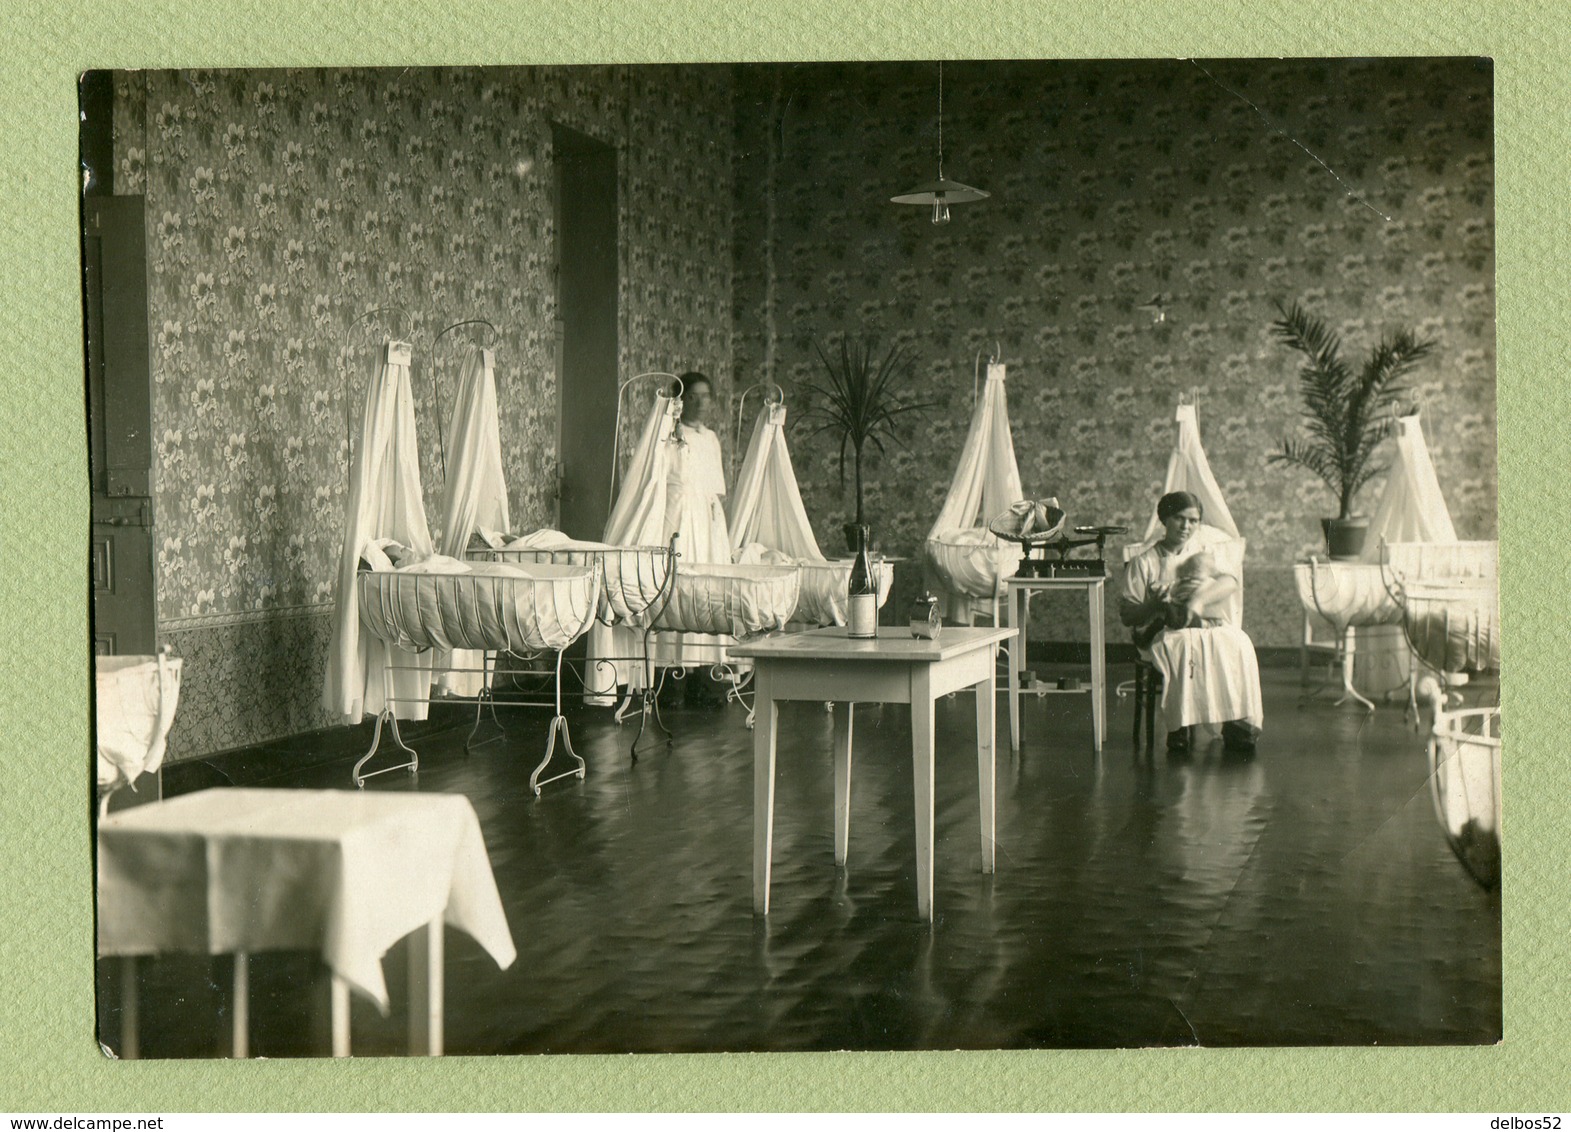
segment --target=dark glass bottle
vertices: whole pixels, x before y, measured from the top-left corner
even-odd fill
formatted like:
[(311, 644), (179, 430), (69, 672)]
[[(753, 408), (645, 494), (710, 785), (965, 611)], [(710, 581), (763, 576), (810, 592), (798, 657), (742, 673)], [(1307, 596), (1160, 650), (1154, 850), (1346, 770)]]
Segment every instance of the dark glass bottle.
[(878, 604), (878, 579), (869, 551), (870, 531), (867, 525), (857, 527), (857, 550), (848, 581), (848, 637), (855, 639), (871, 639), (877, 636)]

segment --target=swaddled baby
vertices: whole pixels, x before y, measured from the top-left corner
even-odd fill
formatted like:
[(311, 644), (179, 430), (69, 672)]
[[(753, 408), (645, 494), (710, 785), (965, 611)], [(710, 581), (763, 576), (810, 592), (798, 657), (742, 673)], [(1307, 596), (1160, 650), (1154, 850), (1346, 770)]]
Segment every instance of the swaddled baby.
[(1200, 616), (1188, 608), (1188, 604), (1203, 584), (1217, 576), (1215, 558), (1207, 551), (1201, 550), (1190, 556), (1175, 568), (1175, 579), (1168, 591), (1160, 616), (1135, 630), (1132, 636), (1137, 647), (1144, 649), (1163, 631), (1215, 624), (1217, 619)]

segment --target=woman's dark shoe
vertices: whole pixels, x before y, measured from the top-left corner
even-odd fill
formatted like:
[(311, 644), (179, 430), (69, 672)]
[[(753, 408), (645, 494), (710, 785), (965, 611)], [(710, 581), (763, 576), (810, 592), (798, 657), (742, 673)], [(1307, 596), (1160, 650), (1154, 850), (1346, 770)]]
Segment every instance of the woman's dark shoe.
[(1168, 732), (1166, 745), (1169, 753), (1188, 754), (1191, 749), (1191, 729), (1187, 726)]
[(1250, 724), (1242, 720), (1225, 722), (1222, 727), (1223, 746), (1226, 751), (1238, 754), (1253, 754), (1256, 749), (1256, 741), (1259, 731)]

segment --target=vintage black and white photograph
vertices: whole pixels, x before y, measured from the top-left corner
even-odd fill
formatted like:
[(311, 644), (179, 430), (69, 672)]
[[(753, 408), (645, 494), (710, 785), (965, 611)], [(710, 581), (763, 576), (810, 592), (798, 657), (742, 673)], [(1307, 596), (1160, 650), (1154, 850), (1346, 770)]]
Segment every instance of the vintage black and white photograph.
[(85, 1020), (108, 1057), (155, 1059), (607, 1053), (1492, 1045), (1502, 1040), (1501, 743), (1496, 404), (1494, 66), (1478, 57), (985, 60), (89, 71), (81, 78), (82, 260), (91, 474), (95, 781), (96, 1017)]

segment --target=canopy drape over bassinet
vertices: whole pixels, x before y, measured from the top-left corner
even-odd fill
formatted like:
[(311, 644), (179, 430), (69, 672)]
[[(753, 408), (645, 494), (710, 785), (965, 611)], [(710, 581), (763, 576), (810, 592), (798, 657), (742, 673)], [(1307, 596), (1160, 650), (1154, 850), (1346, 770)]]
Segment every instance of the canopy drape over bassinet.
[(667, 481), (670, 469), (672, 436), (682, 410), (680, 398), (663, 389), (656, 392), (652, 406), (619, 487), (617, 496), (604, 530), (603, 541), (608, 544), (627, 546), (665, 545), (669, 541), (663, 528), (666, 508)]
[(1396, 418), (1394, 434), (1398, 450), (1398, 459), (1392, 467), (1384, 493), (1370, 521), (1362, 558), (1365, 562), (1379, 563), (1382, 543), (1453, 543), (1459, 540), (1440, 488), (1421, 425), (1419, 412)]
[[(1173, 450), (1170, 454), (1162, 494), (1178, 491), (1187, 491), (1200, 499), (1205, 523), (1233, 538), (1242, 537), (1218, 485), (1201, 442), (1195, 404), (1181, 402), (1176, 410), (1177, 433)], [(1156, 500), (1153, 501), (1142, 547), (1153, 544), (1163, 536), (1164, 528), (1156, 513)]]
[[(783, 403), (766, 404), (759, 414), (733, 493), (730, 520), (737, 564), (793, 565), (800, 576), (800, 590), (792, 620), (796, 625), (821, 626), (844, 624), (847, 618), (848, 584), (851, 562), (831, 562), (822, 555), (803, 505), (784, 433), (786, 409)], [(888, 568), (879, 571), (879, 605), (887, 598), (893, 575)]]
[(1016, 573), (1023, 552), (1018, 544), (1001, 539), (986, 528), (987, 521), (1024, 497), (1008, 417), (1004, 365), (990, 361), (982, 394), (976, 405), (958, 465), (940, 512), (927, 537), (926, 560), (931, 588), (938, 590), (948, 617), (968, 624), (983, 607), (990, 611), (1005, 579)]
[[(473, 534), (482, 528), (503, 531), (509, 530), (509, 506), (502, 462), (494, 351), (470, 345), (464, 355), (455, 399), (454, 414), (445, 437), (446, 470), (441, 529), (441, 554), (462, 560)], [(483, 654), (470, 650), (462, 650), (437, 657), (435, 664), (440, 673), (438, 687), (456, 696), (476, 696), (483, 688)]]
[(352, 455), (344, 540), (335, 588), (335, 607), (324, 700), (325, 707), (352, 723), (383, 710), (390, 688), (396, 717), (421, 720), (427, 716), (431, 663), (429, 653), (400, 657), (394, 670), (390, 646), (361, 630), (356, 574), (362, 549), (374, 537), (390, 538), (424, 557), (434, 552), (419, 485), (417, 445), (410, 374), (411, 346), (405, 342), (389, 341), (381, 351), (369, 386), (357, 444)]
[[(615, 546), (657, 546), (669, 543), (664, 529), (672, 437), (682, 410), (681, 399), (665, 388), (657, 390), (624, 475), (604, 530), (603, 543)], [(642, 677), (641, 666), (630, 661), (640, 650), (641, 629), (595, 623), (587, 638), (586, 697), (591, 703), (613, 703), (617, 685), (635, 685)], [(679, 541), (676, 548), (679, 555), (684, 550)], [(678, 562), (670, 566), (680, 574)]]
[(784, 403), (767, 404), (758, 415), (747, 452), (732, 492), (728, 521), (735, 552), (754, 542), (798, 559), (824, 560), (804, 507), (784, 434), (786, 411)]

